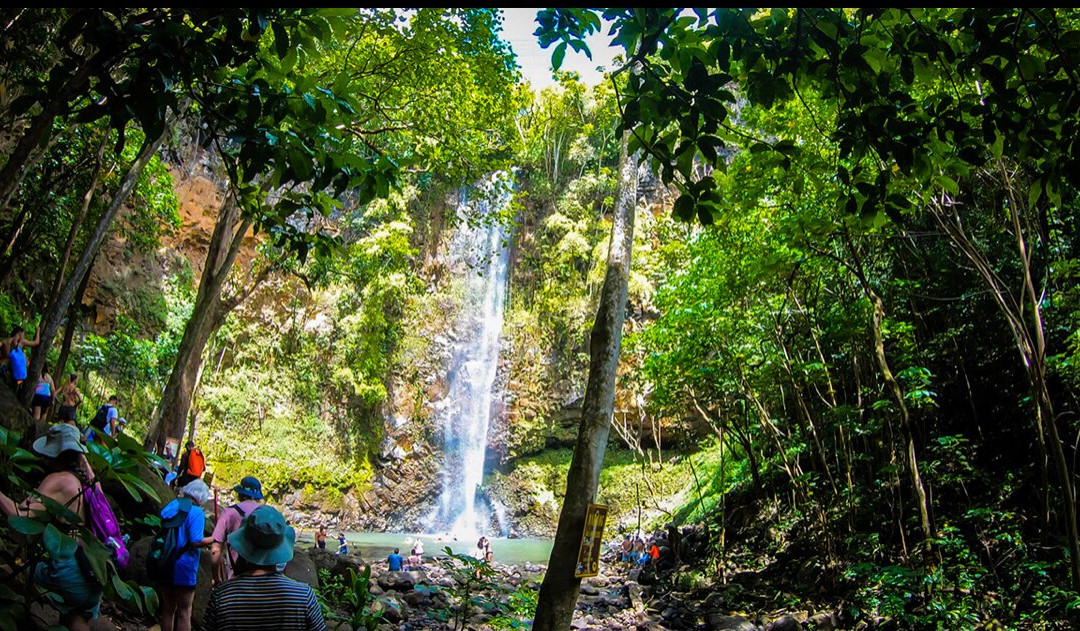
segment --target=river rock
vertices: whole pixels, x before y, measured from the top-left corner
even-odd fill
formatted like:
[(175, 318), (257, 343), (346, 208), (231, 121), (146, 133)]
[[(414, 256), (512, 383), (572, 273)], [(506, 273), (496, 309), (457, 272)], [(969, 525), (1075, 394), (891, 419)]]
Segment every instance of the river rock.
[(790, 614), (786, 614), (766, 625), (766, 631), (802, 631), (802, 626), (796, 618)]
[(387, 572), (379, 576), (377, 582), (384, 590), (405, 591), (412, 590), (417, 583), (421, 582), (426, 579), (420, 571), (409, 571), (407, 572)]
[(809, 620), (812, 626), (811, 628), (822, 631), (833, 631), (840, 628), (841, 623), (839, 618), (835, 613), (829, 612), (824, 612), (812, 616)]
[(724, 615), (714, 612), (706, 615), (706, 628), (712, 631), (758, 631), (758, 627), (742, 616), (732, 615)]
[(644, 604), (642, 596), (643, 591), (642, 586), (635, 582), (627, 581), (625, 585), (630, 604), (635, 610), (640, 611), (644, 609)]
[(308, 551), (304, 550), (296, 551), (292, 560), (287, 564), (284, 574), (289, 577), (297, 581), (308, 585), (317, 590), (319, 587), (319, 580), (316, 566)]
[(371, 608), (373, 614), (382, 613), (384, 619), (393, 624), (401, 623), (405, 618), (402, 604), (394, 594), (386, 594), (379, 597), (372, 603)]
[(597, 596), (600, 594), (600, 590), (596, 587), (586, 582), (581, 584), (580, 593), (587, 596)]

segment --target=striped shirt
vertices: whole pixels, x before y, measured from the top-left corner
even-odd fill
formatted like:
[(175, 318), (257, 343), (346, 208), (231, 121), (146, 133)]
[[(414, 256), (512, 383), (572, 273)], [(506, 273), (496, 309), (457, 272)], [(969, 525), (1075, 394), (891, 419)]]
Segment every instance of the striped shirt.
[(292, 631), (326, 631), (326, 626), (320, 606), (311, 587), (280, 574), (239, 575), (214, 589), (204, 614), (202, 624), (202, 631), (267, 631), (271, 630)]

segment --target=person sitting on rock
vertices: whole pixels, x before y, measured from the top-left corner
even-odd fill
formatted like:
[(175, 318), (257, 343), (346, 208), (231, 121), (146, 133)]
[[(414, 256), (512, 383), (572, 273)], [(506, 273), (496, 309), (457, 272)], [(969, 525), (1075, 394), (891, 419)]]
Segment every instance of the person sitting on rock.
[[(89, 517), (82, 489), (93, 482), (94, 474), (85, 458), (86, 448), (81, 444), (78, 429), (66, 424), (56, 424), (49, 429), (45, 436), (39, 438), (31, 445), (34, 451), (45, 457), (50, 472), (37, 488), (36, 494), (59, 503), (85, 523)], [(78, 547), (68, 556), (61, 558), (50, 554), (34, 568), (32, 579), (38, 586), (60, 597), (52, 603), (60, 613), (60, 623), (73, 631), (89, 630), (88, 621), (97, 617), (102, 595), (102, 586), (82, 568), (79, 557), (84, 552)], [(30, 516), (48, 514), (44, 504), (32, 497), (16, 505), (6, 494), (0, 493), (0, 511), (9, 516)], [(62, 532), (77, 524), (59, 523)]]
[(260, 507), (263, 496), (259, 480), (252, 476), (246, 476), (234, 489), (238, 498), (238, 503), (227, 508), (219, 517), (212, 535), (211, 560), (214, 570), (215, 584), (227, 581), (234, 573), (233, 567), (238, 557), (237, 551), (233, 550), (228, 554), (224, 554), (229, 542), (228, 536), (241, 527), (244, 518)]
[(284, 631), (323, 631), (327, 629), (320, 605), (312, 588), (285, 576), (276, 569), (294, 558), (295, 530), (287, 525), (281, 513), (271, 506), (260, 506), (244, 518), (241, 527), (227, 537), (229, 545), (238, 555), (235, 578), (218, 586), (213, 590), (203, 618), (202, 627), (204, 631), (247, 629), (260, 629)]
[(413, 547), (408, 558), (408, 564), (411, 570), (418, 570), (422, 569), (422, 556), (423, 550), (422, 545), (418, 539), (416, 543)]
[(400, 554), (400, 548), (394, 548), (394, 551), (388, 557), (388, 569), (392, 572), (398, 572), (403, 570), (404, 564), (404, 559)]
[(184, 520), (177, 530), (176, 548), (181, 551), (176, 559), (170, 576), (149, 577), (159, 581), (158, 590), (161, 596), (161, 631), (191, 631), (191, 619), (201, 548), (209, 545), (210, 539), (203, 541), (205, 514), (201, 506), (209, 499), (210, 490), (202, 480), (193, 480), (182, 488), (177, 499), (173, 500), (162, 509), (160, 515), (163, 522), (176, 518)]

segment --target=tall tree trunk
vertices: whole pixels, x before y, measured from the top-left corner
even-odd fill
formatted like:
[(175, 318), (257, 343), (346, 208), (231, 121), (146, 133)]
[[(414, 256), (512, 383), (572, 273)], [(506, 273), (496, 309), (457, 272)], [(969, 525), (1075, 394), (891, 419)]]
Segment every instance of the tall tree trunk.
[(107, 130), (99, 146), (96, 156), (91, 181), (84, 195), (79, 211), (70, 228), (63, 253), (59, 262), (53, 287), (49, 300), (54, 301), (62, 286), (67, 270), (70, 257), (75, 241), (87, 214), (99, 181), (102, 169), (104, 152), (111, 134)]
[(901, 387), (894, 374), (888, 361), (884, 346), (883, 329), (885, 313), (883, 300), (870, 284), (856, 246), (845, 228), (843, 235), (853, 261), (844, 263), (854, 274), (866, 297), (870, 300), (873, 309), (871, 326), (874, 342), (874, 350), (879, 369), (889, 391), (896, 403), (900, 414), (908, 471), (918, 506), (921, 528), (926, 541), (932, 539), (933, 532), (930, 520), (929, 499), (920, 473), (915, 443), (913, 422)]
[(59, 358), (53, 373), (57, 380), (63, 380), (73, 341), (75, 329), (79, 318), (79, 310), (90, 279), (96, 257), (82, 278), (74, 299), (68, 310), (67, 321)]
[(32, 358), (21, 394), (22, 398), (28, 405), (32, 397), (50, 348), (62, 322), (64, 315), (71, 303), (83, 276), (89, 273), (90, 267), (104, 241), (113, 220), (134, 189), (141, 173), (160, 147), (171, 126), (167, 124), (161, 134), (155, 139), (146, 138), (136, 159), (130, 166), (110, 204), (103, 214), (89, 239), (71, 276), (64, 283), (58, 295), (43, 316), (39, 326), (41, 333), (41, 341)]
[(251, 223), (250, 219), (241, 220), (240, 211), (230, 191), (224, 198), (210, 242), (192, 314), (185, 327), (171, 374), (162, 396), (158, 419), (147, 435), (143, 445), (148, 449), (160, 448), (167, 437), (182, 437), (190, 408), (196, 379), (206, 344), (213, 333), (221, 324), (230, 307), (221, 300), (222, 289), (239, 251), (241, 242)]
[(598, 309), (590, 340), (590, 365), (577, 441), (568, 474), (566, 491), (547, 572), (542, 584), (533, 628), (539, 631), (562, 631), (570, 627), (581, 581), (575, 577), (575, 568), (588, 506), (595, 499), (613, 411), (616, 379), (627, 296), (637, 192), (637, 158), (628, 154), (627, 137), (624, 133), (620, 154), (620, 190), (615, 208), (606, 272)]

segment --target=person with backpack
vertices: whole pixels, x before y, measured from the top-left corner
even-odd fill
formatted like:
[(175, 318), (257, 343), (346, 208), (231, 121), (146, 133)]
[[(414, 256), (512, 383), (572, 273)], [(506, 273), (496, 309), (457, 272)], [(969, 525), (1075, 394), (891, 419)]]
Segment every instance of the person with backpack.
[(161, 597), (161, 631), (190, 631), (192, 609), (201, 549), (205, 545), (203, 539), (205, 515), (201, 505), (209, 499), (210, 490), (202, 480), (196, 479), (184, 486), (180, 491), (178, 498), (167, 504), (161, 511), (161, 526), (151, 545), (147, 561), (147, 574), (158, 586), (158, 591)]
[(237, 554), (236, 577), (213, 590), (203, 616), (202, 629), (206, 631), (249, 629), (284, 631), (323, 631), (327, 629), (321, 607), (313, 589), (309, 586), (283, 575), (279, 569), (291, 561), (294, 555), (295, 530), (287, 525), (282, 514), (271, 506), (259, 506), (242, 520), (241, 526), (227, 538), (230, 545)]
[[(48, 510), (36, 497), (46, 497), (62, 505), (78, 517), (81, 523), (94, 523), (91, 504), (104, 497), (95, 491), (91, 502), (91, 489), (97, 489), (93, 472), (85, 458), (86, 448), (81, 444), (78, 429), (66, 424), (56, 424), (32, 444), (33, 450), (45, 458), (49, 472), (37, 489), (36, 494), (17, 504), (6, 495), (0, 492), (0, 511), (7, 516), (19, 516), (26, 517), (48, 515)], [(51, 601), (60, 614), (60, 623), (73, 631), (89, 630), (88, 621), (97, 617), (104, 587), (85, 568), (88, 562), (80, 562), (81, 548), (77, 546), (70, 556), (60, 557), (49, 554), (34, 567), (32, 579), (38, 586), (57, 595), (58, 599)], [(62, 532), (78, 525), (61, 521), (57, 526)], [(122, 546), (122, 540), (115, 545)]]
[(211, 558), (215, 584), (225, 582), (233, 576), (235, 564), (238, 558), (237, 551), (229, 549), (229, 536), (240, 528), (245, 518), (258, 508), (263, 497), (260, 480), (252, 476), (247, 476), (234, 488), (239, 502), (227, 508), (219, 516), (212, 534)]
[(201, 478), (206, 469), (205, 462), (205, 458), (201, 451), (196, 447), (194, 442), (189, 440), (185, 446), (185, 453), (182, 455), (178, 465), (178, 475), (176, 481), (177, 486), (182, 487), (194, 480)]
[(89, 441), (94, 439), (98, 431), (110, 436), (116, 437), (116, 424), (119, 418), (117, 408), (118, 400), (118, 396), (114, 394), (109, 398), (109, 402), (101, 405), (90, 422), (90, 428), (88, 428), (87, 439)]

